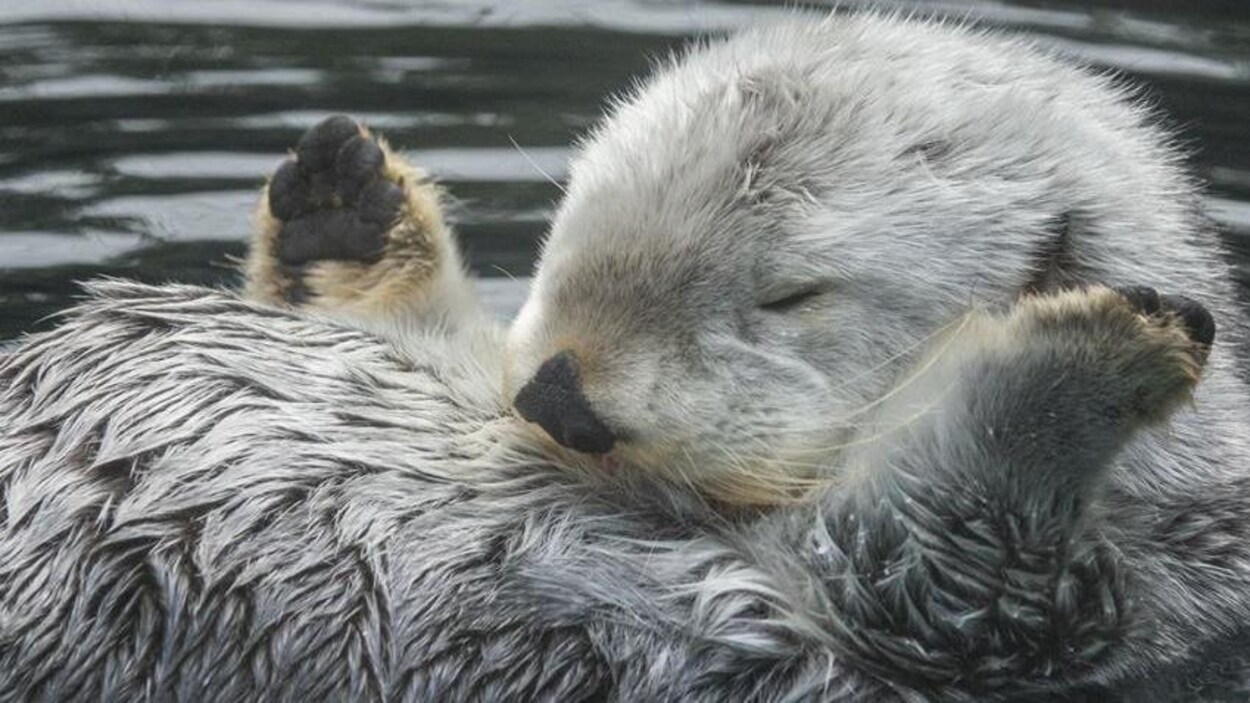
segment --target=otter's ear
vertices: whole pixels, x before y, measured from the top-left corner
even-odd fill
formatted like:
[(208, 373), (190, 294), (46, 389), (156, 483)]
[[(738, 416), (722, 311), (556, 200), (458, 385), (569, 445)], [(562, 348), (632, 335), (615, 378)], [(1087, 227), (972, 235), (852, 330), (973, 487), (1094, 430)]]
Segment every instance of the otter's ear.
[(1051, 293), (1080, 286), (1085, 281), (1083, 268), (1074, 251), (1074, 232), (1079, 226), (1079, 219), (1071, 212), (1065, 212), (1056, 217), (1050, 229), (1051, 236), (1047, 237), (1044, 243), (1034, 254), (1033, 273), (1021, 289), (1020, 294)]

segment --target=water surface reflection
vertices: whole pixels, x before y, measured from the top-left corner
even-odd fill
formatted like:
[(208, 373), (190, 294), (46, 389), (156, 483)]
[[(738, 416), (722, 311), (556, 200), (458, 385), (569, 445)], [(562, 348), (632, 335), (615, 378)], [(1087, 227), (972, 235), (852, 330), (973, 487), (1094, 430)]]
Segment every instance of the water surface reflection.
[[(491, 298), (514, 303), (520, 288), (506, 277), (527, 275), (558, 190), (539, 171), (562, 178), (570, 142), (599, 116), (604, 99), (692, 34), (721, 31), (792, 13), (778, 6), (743, 2), (690, 2), (647, 0), (386, 2), (213, 0), (42, 0), (38, 3), (0, 0), (0, 339), (40, 326), (42, 318), (68, 305), (76, 293), (73, 281), (100, 275), (219, 284), (234, 282), (256, 188), (303, 129), (330, 113), (350, 112), (382, 131), (445, 181), (458, 201), (456, 218), (475, 271), (489, 280)], [(1036, 35), (1039, 41), (1143, 79), (1195, 149), (1196, 168), (1212, 185), (1208, 212), (1221, 223), (1245, 285), (1250, 291), (1250, 150), (1245, 116), (1250, 115), (1250, 11), (1237, 2), (928, 2), (925, 7)]]

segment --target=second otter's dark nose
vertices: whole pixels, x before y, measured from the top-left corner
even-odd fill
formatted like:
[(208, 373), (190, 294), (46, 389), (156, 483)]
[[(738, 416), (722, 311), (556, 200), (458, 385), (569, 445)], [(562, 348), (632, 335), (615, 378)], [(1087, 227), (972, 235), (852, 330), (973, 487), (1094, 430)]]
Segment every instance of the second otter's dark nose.
[(578, 451), (597, 454), (609, 452), (617, 439), (610, 429), (593, 411), (582, 390), (579, 369), (573, 355), (566, 351), (553, 356), (542, 364), (535, 375), (519, 392), (514, 401), (514, 406), (523, 419), (539, 424), (559, 444)]

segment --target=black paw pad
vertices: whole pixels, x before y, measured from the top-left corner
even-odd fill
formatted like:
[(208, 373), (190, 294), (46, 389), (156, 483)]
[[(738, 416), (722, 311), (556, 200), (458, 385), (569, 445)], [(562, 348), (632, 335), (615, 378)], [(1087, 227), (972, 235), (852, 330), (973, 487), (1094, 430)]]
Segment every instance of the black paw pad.
[(1188, 335), (1194, 342), (1208, 347), (1213, 343), (1216, 333), (1216, 324), (1212, 315), (1204, 306), (1192, 299), (1178, 295), (1167, 295), (1162, 297), (1163, 305), (1180, 319), (1185, 327)]
[(270, 180), (268, 195), (270, 213), (283, 222), (278, 241), (278, 256), (282, 264), (296, 266), (319, 260), (344, 260), (370, 263), (381, 258), (386, 242), (385, 233), (401, 218), (405, 197), (402, 187), (384, 179), (385, 154), (375, 140), (366, 135), (355, 121), (345, 116), (335, 116), (320, 122), (305, 133), (295, 149), (296, 157), (283, 163)]
[(301, 166), (306, 172), (319, 172), (329, 169), (334, 163), (340, 148), (350, 139), (360, 134), (360, 126), (356, 121), (344, 115), (337, 115), (326, 119), (311, 128), (301, 137), (296, 147), (296, 155)]
[(270, 213), (279, 220), (291, 220), (307, 212), (311, 205), (311, 187), (309, 181), (301, 172), (296, 162), (288, 159), (275, 172), (270, 180), (268, 194)]
[(356, 208), (359, 216), (363, 221), (381, 226), (387, 229), (394, 225), (399, 218), (405, 198), (403, 190), (397, 185), (388, 181), (376, 180), (370, 184), (360, 193)]
[(385, 158), (382, 150), (374, 140), (358, 135), (342, 144), (335, 158), (335, 169), (336, 189), (343, 199), (349, 203), (354, 202), (361, 189), (377, 179), (382, 170)]
[(1147, 286), (1127, 286), (1113, 289), (1119, 294), (1126, 299), (1135, 311), (1150, 316), (1157, 314), (1161, 308), (1161, 301), (1160, 296), (1156, 290)]
[(278, 257), (283, 264), (296, 266), (319, 260), (341, 260), (371, 262), (378, 260), (383, 254), (387, 227), (363, 220), (354, 212), (345, 208), (317, 213), (288, 222), (283, 227), (278, 246)]

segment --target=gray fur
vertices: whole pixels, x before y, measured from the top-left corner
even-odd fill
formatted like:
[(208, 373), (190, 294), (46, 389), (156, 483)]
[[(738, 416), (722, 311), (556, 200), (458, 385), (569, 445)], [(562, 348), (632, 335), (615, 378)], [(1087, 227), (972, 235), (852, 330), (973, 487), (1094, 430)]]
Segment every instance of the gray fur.
[[(581, 146), (527, 303), (508, 335), (509, 378), (518, 389), (544, 359), (571, 347), (595, 373), (583, 389), (598, 415), (630, 440), (613, 453), (639, 466), (678, 466), (709, 489), (737, 474), (756, 473), (778, 482), (806, 464), (820, 474), (839, 463), (834, 451), (857, 433), (860, 409), (889, 389), (925, 338), (975, 304), (1005, 306), (1026, 288), (1047, 288), (1082, 280), (1185, 292), (1215, 311), (1230, 351), (1245, 337), (1244, 315), (1236, 308), (1214, 235), (1195, 211), (1195, 187), (1150, 111), (1130, 100), (1131, 89), (1033, 49), (1025, 42), (943, 24), (903, 22), (879, 16), (832, 17), (823, 22), (792, 23), (752, 31), (690, 53), (642, 85)], [(808, 287), (819, 293), (788, 313), (762, 309), (760, 304)], [(1223, 353), (1214, 360), (1220, 378), (1231, 371), (1232, 359)]]
[[(1030, 427), (1040, 448), (1090, 424), (1089, 403), (1126, 407), (1140, 379), (1099, 366), (1076, 367), (1065, 336), (1005, 347), (1014, 359), (974, 350), (950, 354), (955, 370), (990, 360), (989, 386), (1038, 400), (1018, 418), (998, 407), (980, 417), (978, 383), (908, 429), (887, 456), (861, 456), (881, 471), (861, 487), (760, 517), (719, 518), (656, 481), (590, 483), (514, 449), (501, 406), (462, 396), (465, 380), (443, 369), (443, 349), (410, 359), (363, 333), (305, 320), (202, 289), (103, 282), (61, 329), (30, 339), (0, 367), (5, 432), (0, 441), (5, 532), (0, 535), (0, 690), (7, 699), (184, 699), (633, 700), (867, 700), (1043, 691), (1062, 682), (1119, 678), (1123, 670), (1170, 660), (1175, 637), (1200, 647), (1218, 626), (1209, 619), (1170, 625), (1150, 602), (1134, 603), (1159, 585), (1143, 578), (1158, 560), (1099, 523), (1071, 533), (1068, 513), (1084, 494), (1015, 472), (1048, 469), (1034, 452), (1000, 455), (969, 430), (983, 421)], [(1184, 554), (1192, 569), (1212, 560), (1236, 569), (1248, 524), (1221, 513), (1215, 492), (1195, 496)], [(1089, 471), (1090, 481), (1135, 423), (1089, 429), (1085, 441), (1059, 441), (1058, 472)], [(1055, 386), (1056, 363), (1070, 366), (1073, 383)], [(987, 453), (973, 465), (949, 464), (951, 457)], [(907, 412), (914, 398), (902, 396), (889, 412)], [(1005, 574), (1001, 595), (985, 600)]]
[[(769, 54), (822, 55), (814, 41), (841, 48), (854, 84), (872, 90), (876, 50), (914, 67), (950, 68), (949, 94), (916, 95), (916, 112), (954, 111), (975, 65), (1033, 88), (978, 107), (982, 118), (946, 132), (948, 143), (908, 140), (915, 158), (984, 156), (943, 166), (968, 180), (881, 180), (869, 161), (847, 161), (861, 218), (837, 223), (833, 182), (757, 179), (763, 173), (810, 173), (783, 162), (753, 162), (748, 202), (700, 211), (709, 221), (682, 221), (691, 202), (713, 202), (726, 180), (684, 151), (685, 174), (663, 159), (706, 131), (735, 146), (739, 136), (720, 123), (682, 130), (676, 115), (715, 118), (714, 103), (665, 106), (646, 96), (618, 113), (585, 152), (506, 360), (488, 332), (377, 336), (201, 289), (102, 282), (60, 329), (30, 338), (0, 362), (0, 699), (889, 700), (1076, 697), (1236, 699), (1250, 599), (1250, 403), (1227, 346), (1216, 348), (1193, 400), (1165, 425), (1140, 430), (1143, 392), (1170, 408), (1179, 392), (1164, 383), (1173, 367), (1124, 318), (1077, 306), (1050, 332), (1027, 326), (1028, 316), (978, 313), (866, 419), (886, 436), (825, 457), (830, 486), (804, 502), (761, 511), (718, 511), (666, 472), (583, 475), (546, 456), (509, 414), (500, 378), (522, 378), (565, 324), (602, 331), (580, 305), (597, 301), (617, 330), (663, 332), (666, 325), (726, 319), (708, 303), (639, 321), (634, 314), (696, 260), (728, 267), (718, 286), (757, 292), (731, 266), (761, 258), (728, 245), (741, 240), (816, 243), (804, 260), (850, 266), (845, 307), (812, 323), (850, 337), (846, 366), (818, 366), (816, 376), (854, 378), (966, 312), (971, 294), (997, 309), (1037, 275), (1033, 261), (1061, 215), (1077, 212), (1069, 274), (1189, 293), (1211, 308), (1233, 340), (1243, 331), (1211, 240), (1190, 208), (1192, 189), (1158, 135), (1104, 83), (1012, 44), (953, 29), (870, 18), (757, 32), (692, 57), (652, 82), (652, 96), (688, 79), (716, 87), (721, 66)], [(892, 364), (832, 406), (807, 405), (802, 392), (755, 407), (798, 407), (811, 418), (836, 418), (890, 388), (904, 369)], [(590, 398), (648, 442), (631, 389), (591, 389)], [(718, 398), (724, 378), (662, 366), (699, 355), (671, 354), (657, 362), (667, 377)], [(864, 159), (894, 143), (806, 122)], [(818, 347), (798, 328), (796, 347), (769, 352), (783, 369)], [(709, 475), (722, 465), (696, 427), (690, 447)], [(743, 83), (782, 109), (788, 82)], [(666, 411), (677, 434), (702, 421), (698, 413)], [(791, 376), (756, 365), (765, 394)], [(781, 225), (762, 234), (743, 224), (764, 212)], [(633, 375), (657, 374), (642, 344)], [(790, 156), (844, 152), (814, 141)], [(845, 258), (830, 251), (813, 223), (823, 223)], [(735, 179), (744, 161), (712, 153)], [(612, 181), (622, 185), (614, 199), (595, 199)], [(873, 251), (888, 253), (889, 267), (872, 268)], [(697, 247), (666, 246), (685, 232)], [(620, 306), (622, 290), (646, 294)]]

